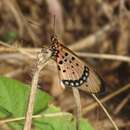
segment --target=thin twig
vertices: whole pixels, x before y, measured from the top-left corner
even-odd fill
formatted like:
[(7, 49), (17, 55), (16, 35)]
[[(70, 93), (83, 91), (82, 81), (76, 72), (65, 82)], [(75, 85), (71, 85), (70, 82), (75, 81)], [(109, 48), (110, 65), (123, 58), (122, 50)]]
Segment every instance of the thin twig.
[(17, 5), (17, 1), (14, 1), (14, 7), (16, 10), (16, 11), (21, 19), (21, 22), (24, 26), (26, 30), (27, 28), (27, 31), (29, 35), (32, 40), (34, 45), (36, 45), (36, 42), (38, 44), (42, 42), (40, 40), (33, 30), (28, 22), (25, 18), (18, 4)]
[(103, 41), (106, 37), (107, 33), (112, 30), (113, 30), (113, 25), (114, 27), (117, 23), (116, 19), (114, 22), (113, 20), (113, 22), (109, 24), (104, 26), (103, 28), (91, 35), (86, 37), (86, 38), (83, 39), (69, 46), (69, 48), (70, 48), (75, 51), (91, 47), (94, 45), (98, 42), (98, 43), (102, 43), (100, 42)]
[(38, 79), (40, 71), (38, 69), (34, 74), (32, 81), (32, 85), (30, 94), (29, 99), (28, 109), (26, 115), (26, 119), (24, 127), (24, 130), (30, 130), (31, 128), (32, 116), (34, 105), (36, 92)]
[(118, 114), (122, 109), (128, 102), (130, 99), (130, 94), (128, 94), (127, 97), (126, 97), (122, 100), (114, 111), (114, 114)]
[[(101, 126), (102, 128), (102, 130), (108, 129), (106, 130), (111, 130), (113, 126), (106, 118), (105, 120), (100, 121), (102, 120), (94, 122), (94, 124), (93, 125), (98, 129), (96, 130), (100, 130)], [(129, 120), (127, 121), (121, 118), (117, 117), (118, 118), (114, 118), (114, 119), (118, 125), (119, 128), (123, 129), (125, 127), (126, 128), (130, 128), (130, 124)]]
[(75, 54), (78, 54), (76, 55), (83, 57), (96, 58), (101, 59), (114, 60), (128, 62), (130, 62), (130, 57), (128, 56), (117, 55), (109, 54), (105, 54), (91, 53), (85, 53), (81, 52), (80, 54), (79, 52)]
[[(42, 114), (34, 115), (31, 117), (34, 119), (40, 118), (49, 117), (62, 116), (72, 116), (72, 114), (65, 112), (59, 112), (57, 113)], [(23, 120), (26, 118), (24, 117), (17, 117), (19, 118), (14, 118), (2, 120), (0, 121), (0, 125), (2, 125), (6, 123), (14, 122)]]
[(80, 128), (80, 124), (81, 110), (81, 106), (80, 97), (79, 90), (77, 88), (73, 87), (72, 88), (74, 97), (76, 105), (76, 130), (79, 130)]
[[(124, 87), (122, 87), (114, 92), (110, 94), (104, 98), (101, 99), (100, 102), (103, 103), (113, 98), (123, 92), (129, 89), (130, 89), (130, 84), (125, 85)], [(82, 112), (83, 115), (97, 107), (98, 107), (98, 103), (97, 102), (93, 102), (95, 103), (91, 103), (90, 105), (87, 105), (87, 107), (83, 109), (83, 114)]]
[(45, 55), (42, 53), (41, 52), (38, 56), (38, 61), (36, 67), (36, 71), (35, 69), (34, 75), (32, 80), (32, 84), (31, 87), (32, 85), (29, 98), (29, 102), (27, 111), (25, 121), (24, 130), (29, 130), (31, 129), (32, 117), (33, 110), (35, 101), (36, 91), (38, 82), (38, 78), (41, 70), (46, 64), (49, 59), (50, 59), (51, 53), (49, 53)]
[(9, 44), (2, 41), (0, 41), (0, 44), (6, 47), (12, 48), (11, 47)]
[(113, 125), (115, 129), (115, 130), (119, 130), (119, 129), (115, 122), (111, 117), (107, 110), (106, 109), (100, 101), (96, 96), (95, 94), (92, 94), (93, 97), (102, 109), (105, 113), (109, 119), (110, 121)]
[[(24, 55), (28, 56), (28, 57), (33, 59), (36, 57), (30, 53), (30, 49), (26, 48), (22, 49), (24, 48), (18, 47), (17, 47), (9, 45), (6, 43), (2, 41), (0, 41), (0, 44), (9, 48), (10, 49), (5, 48), (5, 51), (9, 50), (7, 51), (13, 51), (11, 52), (17, 51)], [(35, 50), (33, 50), (33, 52), (36, 51), (37, 53), (37, 49)], [(3, 47), (2, 50), (4, 50)], [(40, 48), (39, 51), (40, 53)], [(32, 50), (31, 49), (31, 51), (32, 51)]]
[[(130, 57), (128, 56), (119, 55), (111, 54), (105, 54), (91, 53), (76, 52), (77, 55), (81, 57), (85, 57), (86, 59), (86, 57), (91, 58), (103, 59), (110, 60), (114, 60), (126, 62), (130, 62)], [(5, 51), (10, 51), (15, 52), (13, 51), (18, 51), (23, 54), (29, 57), (34, 59), (36, 57), (33, 55), (29, 53), (33, 53), (36, 52), (34, 53), (40, 52), (40, 48), (35, 48), (37, 49), (31, 48), (18, 48), (7, 45), (5, 44), (7, 43), (2, 42), (1, 40), (0, 43), (1, 45), (9, 47), (9, 49), (5, 48)], [(1, 49), (4, 50), (4, 48)]]
[(9, 77), (15, 77), (15, 76), (20, 74), (26, 72), (28, 68), (25, 68), (24, 71), (22, 67), (22, 69), (20, 68), (19, 68), (15, 70), (7, 73), (5, 74), (4, 75), (4, 76)]
[(16, 1), (15, 3), (15, 0), (3, 0), (3, 1), (6, 7), (7, 6), (6, 8), (11, 12), (8, 13), (12, 13), (15, 19), (17, 24), (18, 24), (19, 28), (19, 32), (22, 37), (24, 30), (24, 26), (22, 20), (22, 18), (20, 16), (16, 6), (15, 5)]

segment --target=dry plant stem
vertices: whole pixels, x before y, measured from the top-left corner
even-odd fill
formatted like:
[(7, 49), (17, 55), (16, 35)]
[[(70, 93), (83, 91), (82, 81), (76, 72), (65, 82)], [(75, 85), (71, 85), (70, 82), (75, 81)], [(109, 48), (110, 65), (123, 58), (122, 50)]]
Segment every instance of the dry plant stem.
[(80, 52), (82, 53), (79, 52), (75, 54), (78, 54), (76, 55), (83, 57), (96, 58), (101, 59), (114, 60), (128, 62), (130, 62), (130, 57), (126, 56), (118, 55), (109, 54), (105, 54), (91, 53), (86, 53)]
[(72, 87), (74, 97), (76, 105), (76, 130), (79, 130), (80, 128), (80, 124), (81, 110), (81, 106), (80, 97), (79, 90), (76, 88)]
[[(110, 121), (106, 119), (107, 120), (103, 120), (101, 121), (100, 119), (100, 122), (94, 122), (94, 126), (98, 129), (96, 130), (100, 130), (100, 127), (99, 129), (96, 127), (101, 126), (104, 128), (101, 130), (106, 130), (104, 129), (110, 130), (114, 127), (113, 126), (110, 122)], [(118, 127), (123, 129), (123, 127), (128, 128), (130, 128), (130, 122), (119, 118), (116, 118), (114, 119), (118, 125)]]
[(34, 74), (32, 81), (32, 85), (29, 99), (28, 109), (26, 114), (26, 118), (24, 128), (24, 130), (30, 130), (31, 129), (32, 117), (32, 116), (34, 105), (36, 92), (38, 80), (39, 75), (40, 71), (39, 69), (37, 70), (36, 71)]
[(20, 74), (26, 72), (26, 69), (22, 70), (24, 69), (18, 68), (20, 69), (17, 69), (14, 71), (9, 72), (5, 74), (4, 75), (4, 76), (9, 77), (15, 77), (15, 76)]
[[(28, 56), (30, 58), (34, 59), (35, 58), (34, 55), (30, 54), (28, 50), (31, 50), (26, 48), (22, 49), (24, 48), (20, 48), (8, 45), (7, 43), (0, 41), (0, 44), (9, 48), (5, 48), (5, 51), (12, 51), (13, 52), (18, 51), (22, 54)], [(4, 49), (3, 47), (2, 50)], [(33, 53), (35, 52), (34, 50)], [(40, 49), (39, 50), (40, 52)], [(37, 50), (36, 49), (36, 51), (37, 51)]]
[(46, 64), (47, 62), (50, 58), (51, 54), (49, 52), (44, 58), (44, 56), (41, 52), (38, 56), (38, 60), (35, 72), (34, 71), (34, 75), (32, 81), (31, 89), (29, 99), (28, 107), (25, 120), (24, 130), (31, 130), (32, 117), (33, 111), (35, 100), (37, 86), (38, 82), (38, 78), (41, 70)]
[(16, 0), (4, 0), (2, 1), (6, 3), (4, 4), (7, 5), (11, 11), (15, 18), (18, 24), (19, 28), (20, 35), (23, 36), (23, 32), (24, 32), (23, 28), (25, 27), (26, 28), (28, 33), (34, 44), (35, 46), (35, 43), (41, 43), (38, 37), (37, 37), (32, 29), (25, 18), (24, 17), (21, 11), (21, 10), (18, 5)]
[(16, 7), (15, 6), (15, 0), (3, 0), (4, 3), (10, 11), (9, 14), (11, 11), (14, 16), (17, 23), (19, 27), (20, 36), (21, 35), (23, 35), (23, 25), (22, 20), (18, 12)]
[[(45, 114), (39, 115), (41, 114), (37, 115), (33, 115), (32, 118), (34, 119), (48, 117), (53, 117), (66, 116), (73, 116), (69, 113), (65, 112), (60, 112), (56, 113)], [(25, 117), (17, 117), (19, 118), (14, 118), (2, 120), (0, 121), (0, 125), (2, 125), (6, 123), (13, 122), (20, 121), (25, 119)]]
[(89, 36), (88, 36), (85, 38), (69, 46), (69, 48), (70, 48), (75, 51), (78, 50), (79, 50), (91, 47), (97, 43), (98, 42), (99, 42), (103, 41), (106, 37), (107, 33), (112, 30), (113, 30), (113, 26), (115, 26), (117, 22), (118, 21), (115, 21), (111, 23), (107, 25), (106, 25), (101, 29), (95, 33)]
[[(77, 55), (81, 57), (85, 57), (94, 58), (100, 59), (113, 60), (121, 61), (126, 62), (130, 62), (130, 57), (126, 56), (119, 55), (107, 54), (90, 53), (76, 52)], [(31, 48), (18, 48), (10, 46), (8, 44), (1, 41), (0, 40), (0, 44), (4, 46), (5, 46), (10, 48), (7, 48), (3, 49), (5, 48), (0, 48), (0, 52), (5, 50), (6, 51), (12, 52), (19, 51), (20, 53), (25, 55), (29, 57), (29, 58), (33, 58), (34, 60), (35, 56), (29, 53), (36, 53), (40, 51), (40, 50), (38, 47), (37, 49)]]
[(21, 19), (21, 24), (22, 22), (25, 28), (26, 28), (29, 35), (32, 40), (34, 45), (36, 44), (34, 43), (41, 43), (41, 42), (38, 37), (37, 37), (29, 24), (22, 13), (22, 12), (17, 3), (18, 2), (14, 0), (14, 6), (16, 7), (13, 7), (17, 9), (15, 10), (17, 11), (19, 16)]
[[(103, 103), (113, 98), (121, 93), (122, 93), (127, 90), (130, 89), (130, 84), (125, 85), (127, 86), (122, 87), (118, 90), (110, 94), (104, 98), (101, 99), (100, 102)], [(86, 105), (88, 106), (84, 109), (82, 114), (84, 115), (85, 114), (98, 106), (98, 104), (99, 103), (95, 102), (89, 105)]]
[(128, 102), (130, 98), (130, 94), (127, 94), (129, 95), (122, 100), (114, 111), (114, 114), (118, 114)]
[(93, 97), (97, 102), (105, 113), (109, 119), (111, 123), (112, 123), (114, 128), (116, 129), (114, 130), (119, 130), (119, 129), (114, 121), (111, 117), (107, 110), (106, 109), (100, 101), (96, 96), (95, 94), (92, 94)]

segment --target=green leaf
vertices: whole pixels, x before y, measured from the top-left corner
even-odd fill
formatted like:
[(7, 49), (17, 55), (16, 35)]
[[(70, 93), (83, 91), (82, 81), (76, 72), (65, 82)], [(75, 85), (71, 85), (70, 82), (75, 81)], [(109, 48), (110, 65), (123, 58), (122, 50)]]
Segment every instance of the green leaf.
[[(30, 87), (29, 86), (22, 83), (18, 81), (3, 77), (0, 76), (0, 106), (1, 106), (7, 110), (11, 113), (12, 113), (14, 117), (17, 117), (24, 116), (26, 109), (27, 105), (28, 97), (30, 91)], [(47, 94), (40, 90), (37, 90), (36, 101), (35, 106), (34, 113), (36, 113), (44, 109), (48, 106), (48, 103), (51, 99), (51, 97)]]
[[(75, 121), (71, 115), (70, 116), (68, 115), (66, 116), (61, 116), (49, 117), (45, 117), (41, 119), (35, 119), (35, 122), (34, 123), (36, 127), (36, 130), (44, 130), (42, 129), (49, 130), (76, 130), (75, 125), (76, 127), (75, 122)], [(80, 130), (93, 130), (93, 129), (90, 123), (87, 121), (83, 119), (81, 119), (80, 124)], [(50, 106), (43, 114), (47, 113), (51, 114), (52, 113), (60, 112), (60, 109), (54, 106)]]
[(17, 36), (17, 32), (11, 31), (9, 32), (5, 32), (7, 33), (3, 36), (2, 40), (5, 42), (10, 42), (14, 40), (14, 38), (15, 40)]
[[(21, 117), (25, 115), (25, 113), (27, 105), (28, 97), (30, 89), (30, 87), (18, 81), (7, 78), (0, 76), (0, 118), (6, 117), (11, 118)], [(35, 127), (35, 130), (76, 130), (75, 126), (75, 122), (72, 116), (71, 115), (69, 116), (60, 116), (50, 117), (46, 117), (35, 119), (33, 119), (33, 127)], [(62, 111), (60, 109), (54, 106), (48, 106), (48, 104), (51, 100), (52, 99), (49, 95), (42, 91), (38, 90), (37, 91), (36, 100), (34, 112), (35, 114), (39, 114), (43, 115), (49, 113), (49, 114), (58, 112)], [(24, 122), (23, 120), (21, 121), (14, 122), (12, 123), (8, 123), (8, 126), (14, 130), (22, 130), (23, 128)], [(80, 130), (93, 130), (92, 125), (91, 127), (90, 123), (83, 119), (81, 119), (80, 126)]]
[[(2, 107), (4, 111), (2, 112), (1, 110), (0, 115), (1, 117), (10, 115), (8, 113), (12, 114), (11, 115), (11, 117), (23, 117), (25, 114), (27, 106), (28, 100), (28, 96), (30, 91), (30, 87), (29, 86), (22, 83), (18, 81), (14, 80), (4, 77), (0, 76), (0, 103), (1, 109)], [(48, 107), (48, 104), (51, 99), (52, 99), (49, 95), (44, 92), (40, 90), (37, 90), (36, 100), (34, 109), (34, 113), (38, 113), (38, 112), (42, 111)]]
[(8, 117), (9, 117), (13, 114), (10, 113), (4, 108), (0, 106), (0, 118), (2, 119)]

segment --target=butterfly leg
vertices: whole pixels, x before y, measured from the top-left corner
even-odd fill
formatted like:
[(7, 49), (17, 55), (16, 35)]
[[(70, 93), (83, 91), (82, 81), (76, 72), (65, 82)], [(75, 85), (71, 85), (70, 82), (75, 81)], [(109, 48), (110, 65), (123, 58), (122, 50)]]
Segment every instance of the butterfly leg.
[(81, 112), (81, 106), (80, 97), (79, 90), (77, 88), (73, 87), (72, 88), (74, 97), (76, 105), (76, 130), (79, 130), (80, 126), (80, 122)]

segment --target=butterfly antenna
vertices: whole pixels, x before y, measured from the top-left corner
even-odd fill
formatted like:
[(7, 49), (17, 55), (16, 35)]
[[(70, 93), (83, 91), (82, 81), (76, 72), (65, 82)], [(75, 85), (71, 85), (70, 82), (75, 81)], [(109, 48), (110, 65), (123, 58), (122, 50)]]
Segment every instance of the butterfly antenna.
[(52, 29), (51, 40), (52, 42), (55, 38), (56, 40), (56, 15), (54, 13), (53, 18), (53, 23), (52, 21), (53, 25), (52, 23)]
[(55, 36), (56, 38), (56, 15), (54, 13), (53, 18), (53, 25), (52, 29), (53, 31), (52, 30), (53, 34), (52, 34), (54, 38)]
[(55, 36), (56, 32), (56, 15), (54, 15), (54, 22), (53, 20), (54, 23), (53, 24), (54, 32), (53, 32)]
[(92, 94), (93, 97), (103, 110), (109, 119), (115, 129), (115, 130), (119, 130), (119, 129), (115, 122), (111, 117), (107, 110), (97, 97), (95, 94)]

